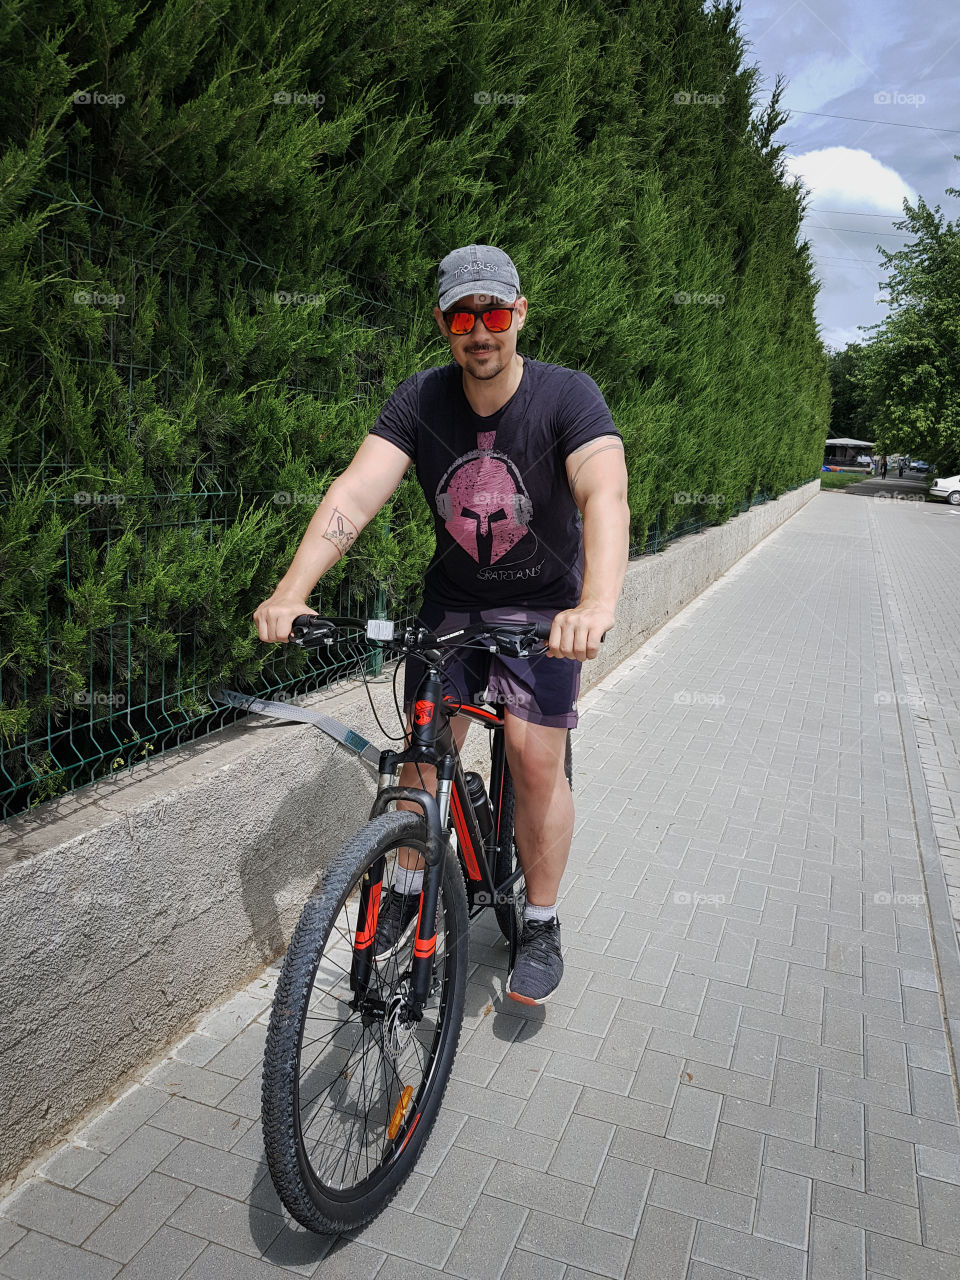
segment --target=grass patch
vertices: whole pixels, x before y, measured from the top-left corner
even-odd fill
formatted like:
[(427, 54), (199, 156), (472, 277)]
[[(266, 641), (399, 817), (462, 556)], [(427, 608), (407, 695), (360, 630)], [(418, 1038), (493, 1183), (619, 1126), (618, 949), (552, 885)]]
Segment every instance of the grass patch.
[(820, 472), (821, 489), (841, 489), (850, 484), (860, 482), (871, 477), (864, 473)]

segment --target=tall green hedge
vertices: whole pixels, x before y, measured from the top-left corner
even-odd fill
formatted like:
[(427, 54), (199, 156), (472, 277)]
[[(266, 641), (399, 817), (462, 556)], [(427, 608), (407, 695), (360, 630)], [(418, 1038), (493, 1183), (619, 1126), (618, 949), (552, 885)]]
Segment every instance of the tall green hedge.
[[(12, 0), (0, 8), (0, 132), (7, 144), (0, 162), (0, 439), (6, 473), (0, 510), (4, 785), (47, 774), (49, 795), (73, 775), (43, 735), (88, 721), (96, 690), (126, 690), (109, 719), (121, 762), (160, 725), (195, 722), (209, 681), (254, 679), (268, 655), (254, 638), (249, 615), (285, 569), (313, 509), (311, 500), (349, 460), (387, 394), (410, 372), (449, 358), (432, 319), (436, 262), (453, 246), (474, 241), (500, 244), (516, 261), (530, 306), (520, 350), (537, 358), (583, 368), (602, 386), (627, 443), (634, 540), (641, 546), (655, 520), (661, 534), (691, 511), (676, 495), (723, 495), (704, 510), (721, 522), (762, 489), (774, 496), (818, 472), (828, 417), (827, 367), (812, 312), (816, 287), (807, 246), (797, 243), (802, 203), (770, 138), (783, 118), (777, 100), (759, 104), (734, 5), (546, 0), (384, 0), (304, 5), (294, 0), (146, 0), (138, 7), (107, 0)], [(407, 482), (317, 594), (321, 608), (346, 575), (398, 601), (416, 590), (433, 538), (420, 491)]]

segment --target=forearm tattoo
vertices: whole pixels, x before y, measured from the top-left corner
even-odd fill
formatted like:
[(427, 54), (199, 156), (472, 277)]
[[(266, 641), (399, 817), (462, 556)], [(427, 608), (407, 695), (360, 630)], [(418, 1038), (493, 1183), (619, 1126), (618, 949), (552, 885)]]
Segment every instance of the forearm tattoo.
[(357, 538), (358, 534), (357, 528), (349, 518), (338, 508), (335, 507), (323, 536), (334, 544), (342, 557)]
[(570, 482), (571, 492), (575, 495), (575, 489), (577, 478), (585, 464), (599, 453), (611, 449), (618, 449), (622, 451), (623, 447), (622, 442), (618, 439), (613, 439), (609, 443), (603, 444), (583, 458), (579, 464)]

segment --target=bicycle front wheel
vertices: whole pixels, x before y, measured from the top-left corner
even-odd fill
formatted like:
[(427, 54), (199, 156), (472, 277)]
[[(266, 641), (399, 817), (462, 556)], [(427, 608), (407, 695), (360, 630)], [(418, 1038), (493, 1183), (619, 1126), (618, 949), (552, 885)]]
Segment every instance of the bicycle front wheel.
[(420, 1021), (408, 1023), (401, 1017), (412, 965), (415, 928), (391, 951), (372, 959), (368, 977), (358, 983), (354, 947), (363, 878), (382, 876), (383, 892), (393, 883), (400, 847), (426, 852), (426, 827), (423, 817), (409, 812), (388, 812), (372, 820), (332, 861), (320, 886), (305, 907), (285, 958), (273, 1005), (266, 1041), (262, 1093), (264, 1141), (269, 1170), (280, 1198), (293, 1217), (309, 1229), (326, 1234), (360, 1226), (383, 1209), (412, 1170), (435, 1121), (456, 1050), (462, 1022), (466, 979), (468, 914), (465, 889), (458, 863), (449, 849), (444, 861), (437, 920), (437, 942), (432, 990)]

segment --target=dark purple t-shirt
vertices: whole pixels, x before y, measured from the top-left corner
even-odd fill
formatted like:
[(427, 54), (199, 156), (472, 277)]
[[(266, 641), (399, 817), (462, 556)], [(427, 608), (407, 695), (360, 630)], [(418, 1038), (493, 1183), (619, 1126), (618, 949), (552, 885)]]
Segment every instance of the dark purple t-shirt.
[(513, 396), (499, 411), (486, 417), (475, 414), (463, 389), (461, 367), (455, 362), (420, 372), (401, 382), (384, 406), (370, 432), (386, 439), (410, 455), (435, 521), (436, 549), (425, 576), (424, 601), (450, 609), (472, 609), (511, 604), (547, 609), (568, 609), (579, 602), (583, 568), (581, 520), (569, 486), (564, 463), (568, 455), (596, 437), (619, 434), (598, 386), (586, 373), (524, 357), (521, 381)]

